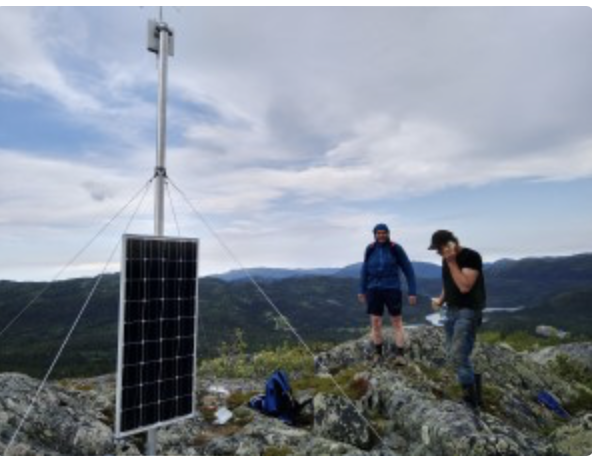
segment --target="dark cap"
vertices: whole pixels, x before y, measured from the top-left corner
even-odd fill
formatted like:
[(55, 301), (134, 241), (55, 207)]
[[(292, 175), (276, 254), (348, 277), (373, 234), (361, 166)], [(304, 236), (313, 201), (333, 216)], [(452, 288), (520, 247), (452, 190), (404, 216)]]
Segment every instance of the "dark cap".
[(430, 250), (437, 250), (451, 241), (458, 242), (456, 237), (451, 231), (445, 230), (438, 230), (432, 235), (431, 244), (428, 248)]
[(377, 231), (383, 231), (390, 232), (389, 228), (388, 227), (385, 223), (379, 223), (373, 228), (373, 232), (375, 235)]

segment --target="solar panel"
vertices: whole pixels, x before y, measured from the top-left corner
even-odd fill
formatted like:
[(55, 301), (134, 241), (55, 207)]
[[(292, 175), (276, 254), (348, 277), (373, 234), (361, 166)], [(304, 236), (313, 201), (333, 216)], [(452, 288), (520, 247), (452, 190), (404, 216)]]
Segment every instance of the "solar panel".
[(194, 239), (125, 235), (123, 240), (118, 354), (116, 421), (116, 437), (122, 437), (194, 416), (195, 412), (195, 388), (196, 368), (198, 239)]

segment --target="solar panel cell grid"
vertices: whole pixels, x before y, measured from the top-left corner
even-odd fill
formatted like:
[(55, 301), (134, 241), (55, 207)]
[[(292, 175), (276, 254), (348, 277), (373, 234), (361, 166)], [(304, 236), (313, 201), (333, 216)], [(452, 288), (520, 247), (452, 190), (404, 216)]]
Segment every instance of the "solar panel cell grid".
[(119, 390), (117, 434), (121, 436), (190, 415), (194, 412), (195, 357), (197, 301), (197, 240), (182, 240), (173, 238), (125, 237), (124, 242), (121, 304), (123, 320), (120, 324), (120, 339), (118, 379)]

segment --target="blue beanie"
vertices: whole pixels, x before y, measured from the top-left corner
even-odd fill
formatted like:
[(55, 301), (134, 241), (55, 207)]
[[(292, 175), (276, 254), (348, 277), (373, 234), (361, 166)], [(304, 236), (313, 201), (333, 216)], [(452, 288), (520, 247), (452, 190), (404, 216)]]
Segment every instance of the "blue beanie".
[(388, 227), (385, 223), (380, 223), (376, 225), (373, 230), (373, 233), (376, 234), (376, 232), (380, 230), (390, 232), (389, 228)]

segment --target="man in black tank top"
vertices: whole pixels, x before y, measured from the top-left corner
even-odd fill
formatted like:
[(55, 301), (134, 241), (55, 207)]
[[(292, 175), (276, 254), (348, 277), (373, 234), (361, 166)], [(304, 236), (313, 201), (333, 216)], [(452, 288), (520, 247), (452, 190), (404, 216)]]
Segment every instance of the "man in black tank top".
[(436, 250), (442, 258), (442, 270), (443, 290), (441, 295), (433, 300), (434, 307), (438, 308), (447, 303), (446, 316), (444, 326), (449, 360), (456, 371), (459, 382), (463, 390), (463, 399), (469, 406), (476, 408), (481, 405), (481, 375), (475, 373), (470, 358), (474, 345), (477, 331), (482, 321), (482, 311), (486, 304), (486, 293), (482, 259), (480, 254), (474, 250), (460, 245), (457, 238), (452, 232), (445, 230), (439, 230), (433, 234), (429, 249)]

